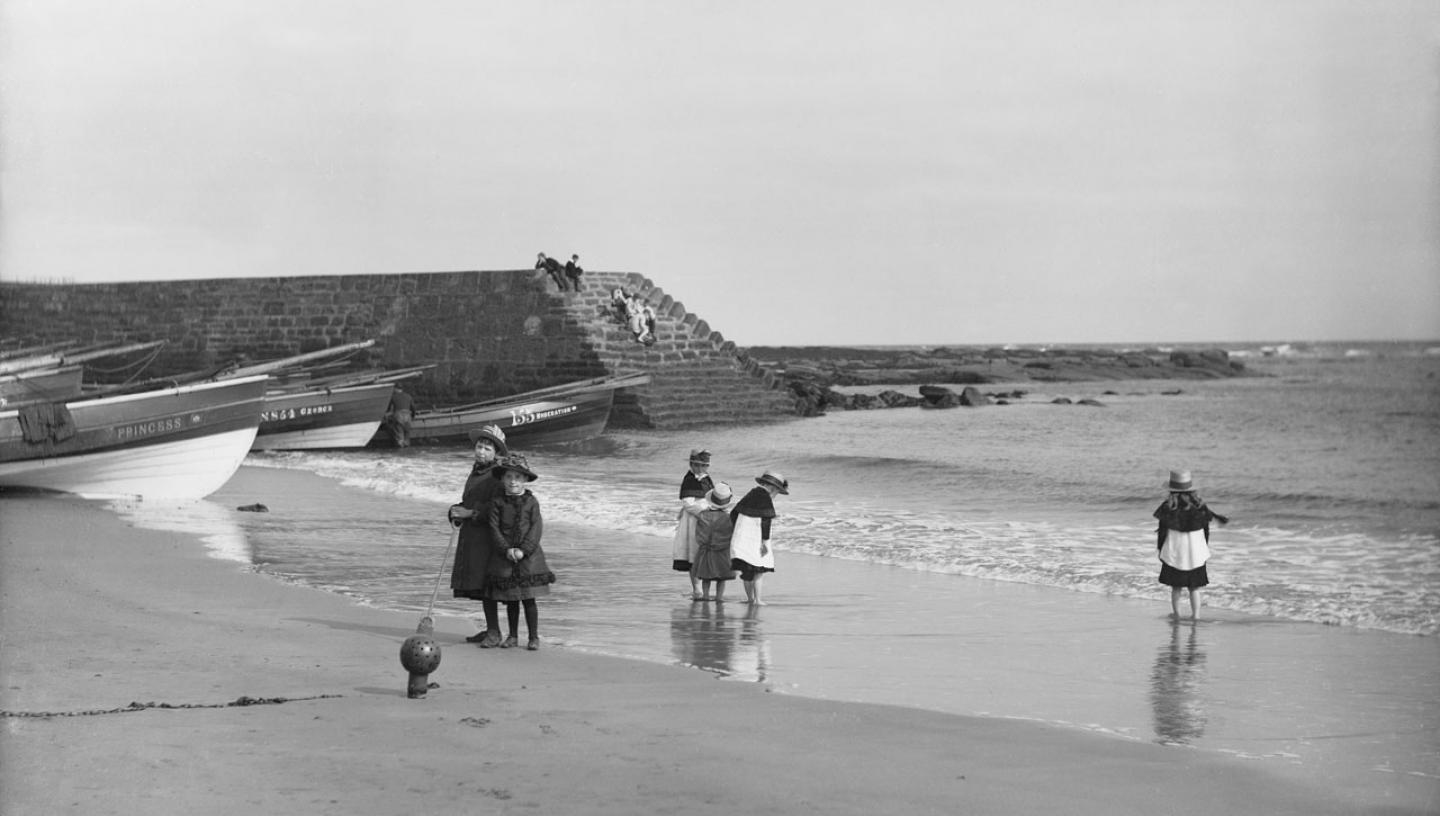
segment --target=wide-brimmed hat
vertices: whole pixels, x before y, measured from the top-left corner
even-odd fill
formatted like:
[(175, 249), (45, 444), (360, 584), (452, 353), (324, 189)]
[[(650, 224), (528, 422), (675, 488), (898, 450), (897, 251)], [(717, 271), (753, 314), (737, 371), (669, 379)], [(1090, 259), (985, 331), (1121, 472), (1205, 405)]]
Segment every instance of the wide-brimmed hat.
[(769, 485), (775, 487), (780, 493), (788, 495), (788, 481), (781, 474), (768, 470), (754, 480), (761, 485)]
[(498, 455), (503, 456), (508, 453), (508, 448), (503, 431), (497, 426), (492, 424), (484, 426), (479, 429), (472, 429), (467, 434), (472, 445), (482, 439), (487, 439), (492, 442)]
[(497, 478), (502, 477), (506, 471), (513, 471), (524, 475), (528, 481), (535, 481), (538, 476), (529, 466), (525, 456), (521, 454), (512, 454), (501, 458), (497, 462), (492, 468), (492, 474)]
[(706, 494), (706, 500), (712, 505), (716, 507), (724, 507), (730, 503), (733, 499), (733, 492), (729, 485), (723, 482), (716, 484), (714, 488)]
[(702, 449), (691, 449), (689, 456), (689, 464), (703, 464), (708, 466), (710, 464), (711, 454), (708, 450)]
[(1168, 490), (1172, 492), (1189, 492), (1193, 490), (1192, 476), (1190, 471), (1186, 470), (1182, 471), (1177, 471), (1171, 470), (1169, 477), (1169, 481), (1167, 485)]

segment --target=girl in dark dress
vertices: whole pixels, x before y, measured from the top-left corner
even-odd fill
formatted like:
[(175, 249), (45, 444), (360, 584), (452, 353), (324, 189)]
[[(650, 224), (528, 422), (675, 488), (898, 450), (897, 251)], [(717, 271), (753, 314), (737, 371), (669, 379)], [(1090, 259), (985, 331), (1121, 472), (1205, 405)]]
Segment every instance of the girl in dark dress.
[(491, 501), (488, 513), (489, 525), (496, 542), (486, 579), (485, 598), (506, 603), (509, 633), (499, 648), (511, 648), (518, 645), (518, 623), (520, 610), (523, 605), (528, 634), (527, 650), (539, 649), (537, 596), (549, 594), (549, 585), (557, 579), (549, 569), (541, 543), (543, 523), (538, 501), (526, 485), (539, 477), (529, 468), (524, 456), (513, 454), (498, 461), (492, 471), (503, 487), (503, 493)]
[(1208, 544), (1210, 520), (1216, 520), (1223, 525), (1228, 523), (1228, 518), (1214, 511), (1194, 492), (1191, 474), (1187, 471), (1171, 471), (1168, 486), (1169, 496), (1152, 514), (1158, 519), (1157, 536), (1157, 551), (1162, 565), (1158, 580), (1171, 588), (1172, 617), (1180, 618), (1179, 605), (1181, 593), (1188, 590), (1192, 620), (1198, 619), (1199, 589), (1209, 584), (1206, 564), (1211, 554)]
[(492, 473), (495, 461), (508, 453), (503, 432), (493, 424), (469, 434), (474, 447), (474, 464), (465, 484), (461, 502), (449, 508), (450, 522), (459, 528), (459, 540), (452, 572), (451, 585), (454, 597), (481, 601), (485, 622), (484, 630), (466, 639), (484, 648), (490, 648), (501, 644), (497, 602), (484, 598), (486, 572), (495, 546), (488, 521), (488, 510), (491, 501), (502, 492), (501, 484)]

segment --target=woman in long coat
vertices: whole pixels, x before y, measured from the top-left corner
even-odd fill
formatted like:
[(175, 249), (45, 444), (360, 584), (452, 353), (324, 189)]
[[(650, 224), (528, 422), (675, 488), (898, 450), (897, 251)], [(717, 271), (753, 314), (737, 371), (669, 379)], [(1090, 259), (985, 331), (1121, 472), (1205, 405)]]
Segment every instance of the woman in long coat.
[(491, 424), (479, 430), (471, 432), (470, 437), (474, 445), (474, 463), (465, 485), (460, 503), (451, 507), (449, 514), (451, 522), (459, 527), (459, 540), (452, 572), (451, 587), (455, 597), (481, 601), (485, 623), (484, 630), (468, 638), (468, 642), (478, 643), (481, 648), (491, 648), (501, 643), (497, 601), (485, 597), (487, 571), (496, 547), (494, 535), (489, 524), (488, 513), (491, 501), (503, 492), (501, 482), (492, 473), (497, 458), (509, 454), (503, 431)]

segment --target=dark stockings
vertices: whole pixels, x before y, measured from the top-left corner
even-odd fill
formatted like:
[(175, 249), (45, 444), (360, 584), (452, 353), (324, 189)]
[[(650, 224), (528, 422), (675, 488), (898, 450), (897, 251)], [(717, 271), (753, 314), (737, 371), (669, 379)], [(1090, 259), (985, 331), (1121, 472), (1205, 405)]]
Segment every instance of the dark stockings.
[(498, 636), (500, 632), (500, 627), (498, 615), (498, 602), (493, 600), (483, 600), (482, 605), (487, 632), (493, 632)]
[(534, 598), (521, 601), (506, 601), (506, 607), (509, 630), (509, 636), (513, 638), (518, 636), (518, 627), (520, 611), (520, 606), (523, 604), (528, 635), (532, 639), (538, 637), (538, 607)]

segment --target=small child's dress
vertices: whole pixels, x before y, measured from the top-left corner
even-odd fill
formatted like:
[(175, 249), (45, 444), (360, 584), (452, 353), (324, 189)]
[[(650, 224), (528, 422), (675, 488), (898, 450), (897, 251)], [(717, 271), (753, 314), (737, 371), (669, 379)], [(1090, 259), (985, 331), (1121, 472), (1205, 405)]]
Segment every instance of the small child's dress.
[[(486, 577), (486, 598), (497, 601), (521, 601), (549, 593), (549, 584), (554, 583), (557, 577), (549, 569), (540, 543), (543, 527), (538, 499), (527, 489), (521, 496), (503, 494), (492, 501), (489, 511), (489, 523), (496, 542)], [(507, 550), (517, 547), (525, 553), (522, 559), (512, 563), (507, 556)]]
[(707, 507), (696, 515), (696, 536), (697, 550), (692, 575), (699, 580), (727, 581), (736, 577), (731, 561), (731, 541), (733, 525), (727, 509), (717, 508), (707, 503)]

